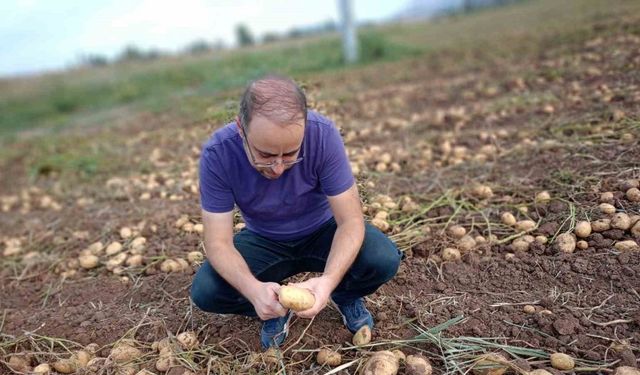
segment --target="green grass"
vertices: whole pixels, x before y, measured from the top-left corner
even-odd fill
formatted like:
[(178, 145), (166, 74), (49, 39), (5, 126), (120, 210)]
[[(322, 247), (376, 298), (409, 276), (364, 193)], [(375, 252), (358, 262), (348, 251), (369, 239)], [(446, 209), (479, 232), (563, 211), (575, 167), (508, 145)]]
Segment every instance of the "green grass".
[[(301, 74), (343, 68), (340, 41), (336, 36), (304, 44), (271, 49), (261, 49), (237, 52), (221, 57), (211, 56), (200, 59), (187, 59), (182, 62), (157, 62), (148, 69), (120, 66), (104, 68), (110, 72), (111, 77), (100, 77), (106, 72), (98, 72), (95, 77), (81, 77), (87, 73), (81, 72), (78, 80), (72, 73), (47, 78), (41, 87), (22, 95), (3, 95), (0, 104), (0, 135), (7, 135), (15, 131), (44, 126), (56, 127), (110, 108), (135, 105), (141, 110), (165, 110), (177, 98), (192, 96), (206, 97), (221, 91), (245, 85), (249, 81), (266, 73)], [(376, 61), (395, 59), (408, 55), (415, 55), (418, 51), (409, 47), (395, 45), (377, 32), (370, 30), (360, 34), (362, 58), (360, 64), (367, 64)]]

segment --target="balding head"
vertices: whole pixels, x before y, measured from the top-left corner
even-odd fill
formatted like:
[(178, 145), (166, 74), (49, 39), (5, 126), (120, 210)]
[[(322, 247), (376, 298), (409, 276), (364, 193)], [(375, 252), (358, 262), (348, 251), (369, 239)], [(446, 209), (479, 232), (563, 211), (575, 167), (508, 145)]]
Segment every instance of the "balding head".
[(265, 117), (271, 121), (280, 125), (300, 124), (306, 122), (307, 108), (306, 96), (300, 87), (291, 79), (286, 77), (274, 75), (268, 75), (250, 83), (244, 93), (241, 99), (239, 116), (242, 126), (248, 131), (252, 119), (257, 116)]

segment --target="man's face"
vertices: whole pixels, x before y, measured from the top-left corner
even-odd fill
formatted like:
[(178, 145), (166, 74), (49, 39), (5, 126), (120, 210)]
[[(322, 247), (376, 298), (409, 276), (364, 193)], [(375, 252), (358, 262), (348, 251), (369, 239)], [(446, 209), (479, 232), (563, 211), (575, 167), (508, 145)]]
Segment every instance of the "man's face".
[[(256, 170), (268, 179), (277, 179), (288, 169), (296, 164), (288, 166), (282, 163), (294, 161), (298, 158), (304, 134), (304, 122), (302, 119), (297, 122), (283, 126), (275, 123), (268, 119), (258, 115), (253, 118), (245, 134), (240, 131), (241, 137), (246, 135), (245, 144), (245, 148), (248, 148), (248, 155), (249, 160)], [(275, 163), (275, 165), (268, 167), (260, 166), (260, 164), (268, 164)]]

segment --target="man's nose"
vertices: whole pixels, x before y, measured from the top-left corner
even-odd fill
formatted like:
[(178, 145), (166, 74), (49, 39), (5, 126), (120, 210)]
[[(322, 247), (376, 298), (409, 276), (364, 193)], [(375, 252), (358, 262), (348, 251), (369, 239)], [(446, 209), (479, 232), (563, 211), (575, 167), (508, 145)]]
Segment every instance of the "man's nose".
[(272, 171), (276, 174), (280, 174), (284, 172), (284, 169), (285, 167), (282, 161), (283, 160), (277, 160), (275, 165), (272, 167)]

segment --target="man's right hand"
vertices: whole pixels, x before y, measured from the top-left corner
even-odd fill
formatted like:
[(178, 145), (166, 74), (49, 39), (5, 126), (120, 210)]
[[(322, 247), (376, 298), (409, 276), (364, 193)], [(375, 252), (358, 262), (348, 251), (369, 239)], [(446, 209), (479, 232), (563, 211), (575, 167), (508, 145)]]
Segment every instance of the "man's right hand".
[(271, 282), (260, 282), (248, 298), (252, 304), (258, 316), (262, 321), (284, 316), (286, 315), (287, 311), (279, 302), (278, 297), (278, 292), (280, 288), (279, 284)]

